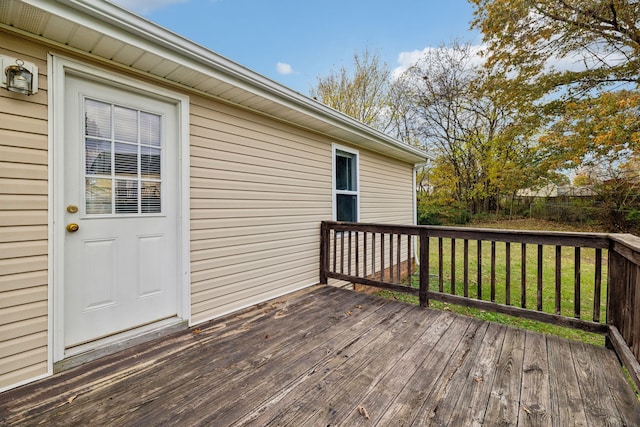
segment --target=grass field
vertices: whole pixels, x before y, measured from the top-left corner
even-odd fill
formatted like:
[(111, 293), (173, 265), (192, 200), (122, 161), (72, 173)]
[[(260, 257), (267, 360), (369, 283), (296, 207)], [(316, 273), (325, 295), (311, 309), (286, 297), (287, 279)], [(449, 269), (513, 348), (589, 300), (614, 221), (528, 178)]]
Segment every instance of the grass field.
[[(431, 307), (477, 317), (483, 319), (600, 345), (604, 345), (604, 336), (486, 311), (431, 301)], [(520, 244), (510, 244), (510, 288), (508, 293), (506, 285), (507, 280), (506, 244), (498, 241), (495, 246), (495, 302), (506, 305), (508, 298), (511, 305), (520, 306), (522, 292), (521, 269), (522, 261)], [(587, 320), (594, 320), (595, 249), (582, 248), (580, 254), (580, 318)], [(456, 240), (454, 261), (455, 265), (452, 270), (451, 239), (443, 239), (443, 292), (463, 295), (464, 278), (463, 261), (463, 241)], [(564, 246), (561, 253), (562, 264), (561, 273), (561, 296), (560, 300), (561, 314), (574, 317), (574, 286), (575, 278), (574, 261), (575, 257), (574, 248)], [(543, 246), (542, 267), (542, 312), (555, 313), (555, 294), (556, 250), (555, 246)], [(535, 310), (537, 305), (538, 267), (538, 246), (529, 244), (526, 248), (526, 278), (525, 283), (526, 307)], [(473, 228), (489, 228), (570, 231), (579, 231), (574, 228), (560, 227), (556, 223), (526, 220), (524, 221), (508, 221), (472, 224)], [(491, 242), (482, 242), (481, 283), (482, 300), (491, 300)], [(468, 272), (469, 296), (477, 299), (478, 291), (477, 269), (478, 265), (476, 241), (469, 241), (469, 267)], [(439, 258), (438, 239), (433, 237), (430, 241), (430, 258), (429, 269), (431, 290), (438, 291), (440, 287), (439, 276)], [(605, 316), (607, 266), (607, 252), (603, 249), (602, 258), (602, 282), (600, 294), (600, 321), (604, 322)], [(418, 304), (417, 297), (399, 292), (380, 291), (379, 295)], [(418, 277), (415, 273), (412, 278), (412, 286), (418, 287)], [(455, 280), (451, 282), (452, 272), (455, 271)]]

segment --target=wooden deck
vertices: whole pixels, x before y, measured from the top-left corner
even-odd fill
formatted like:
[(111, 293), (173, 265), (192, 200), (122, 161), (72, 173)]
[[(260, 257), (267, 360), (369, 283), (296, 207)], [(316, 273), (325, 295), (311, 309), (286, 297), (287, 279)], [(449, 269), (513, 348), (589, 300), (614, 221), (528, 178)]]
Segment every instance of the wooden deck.
[(640, 404), (624, 377), (613, 351), (436, 310), (432, 310), (328, 286), (299, 292), (191, 330), (177, 333), (63, 372), (51, 378), (0, 394), (0, 424), (87, 425), (293, 425), (297, 426), (372, 425), (543, 425), (640, 426)]

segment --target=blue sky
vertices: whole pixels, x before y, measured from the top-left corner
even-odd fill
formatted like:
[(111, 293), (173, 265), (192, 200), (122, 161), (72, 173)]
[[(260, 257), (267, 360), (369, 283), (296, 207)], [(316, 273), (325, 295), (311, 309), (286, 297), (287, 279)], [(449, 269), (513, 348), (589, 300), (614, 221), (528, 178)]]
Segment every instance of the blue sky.
[(469, 30), (469, 22), (472, 17), (472, 7), (466, 0), (396, 0), (392, 2), (379, 0), (114, 0), (119, 4), (143, 16), (148, 19), (263, 75), (306, 95), (316, 83), (318, 76), (326, 76), (332, 71), (352, 64), (354, 53), (367, 49), (378, 52), (391, 68), (403, 67), (418, 57), (421, 51), (457, 39), (479, 45), (481, 38), (478, 32)]

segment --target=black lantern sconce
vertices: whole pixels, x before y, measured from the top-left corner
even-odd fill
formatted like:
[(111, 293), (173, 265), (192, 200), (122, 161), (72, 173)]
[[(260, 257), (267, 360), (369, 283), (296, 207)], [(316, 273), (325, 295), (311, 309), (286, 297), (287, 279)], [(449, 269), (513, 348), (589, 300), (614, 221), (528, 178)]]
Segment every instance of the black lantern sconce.
[(37, 92), (37, 68), (34, 64), (25, 62), (23, 60), (0, 55), (0, 62), (2, 69), (2, 84), (1, 86), (12, 92), (25, 95), (30, 95)]

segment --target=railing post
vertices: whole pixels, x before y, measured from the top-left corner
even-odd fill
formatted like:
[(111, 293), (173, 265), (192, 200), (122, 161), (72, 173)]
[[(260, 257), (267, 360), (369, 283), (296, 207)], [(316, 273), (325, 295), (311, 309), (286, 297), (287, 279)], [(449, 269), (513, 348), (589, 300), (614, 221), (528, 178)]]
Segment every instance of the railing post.
[(640, 387), (640, 345), (640, 330), (637, 326), (640, 321), (638, 311), (640, 304), (640, 238), (630, 235), (615, 235), (615, 239), (610, 238), (610, 242), (608, 254), (608, 266), (606, 323), (609, 327), (606, 343), (607, 347), (614, 349), (636, 387)]
[[(622, 306), (619, 292), (620, 284), (623, 279), (621, 273), (623, 272), (622, 257), (614, 250), (612, 241), (611, 240), (608, 249), (607, 288), (605, 321), (607, 325), (618, 327), (619, 321), (619, 317)], [(609, 348), (613, 348), (609, 335), (606, 335), (606, 346)]]
[(424, 307), (428, 307), (429, 303), (428, 286), (429, 288), (429, 273), (428, 269), (429, 259), (429, 246), (428, 242), (429, 236), (426, 229), (421, 229), (419, 234), (420, 242), (420, 249), (419, 253), (420, 263), (419, 288), (419, 298), (420, 306)]
[(328, 255), (329, 243), (329, 230), (326, 223), (323, 221), (321, 222), (320, 251), (320, 284), (328, 284), (327, 274), (329, 263)]

